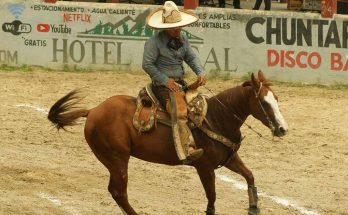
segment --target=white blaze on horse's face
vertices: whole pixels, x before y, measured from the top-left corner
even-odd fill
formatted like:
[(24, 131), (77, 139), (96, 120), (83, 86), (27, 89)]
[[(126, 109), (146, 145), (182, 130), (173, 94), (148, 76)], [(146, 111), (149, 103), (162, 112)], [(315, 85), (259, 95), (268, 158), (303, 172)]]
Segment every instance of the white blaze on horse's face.
[(274, 94), (270, 91), (268, 91), (266, 96), (264, 96), (264, 100), (270, 105), (273, 111), (275, 118), (276, 122), (279, 124), (279, 128), (277, 129), (282, 128), (286, 133), (288, 130), (288, 124), (286, 122), (279, 109), (278, 103), (274, 96)]

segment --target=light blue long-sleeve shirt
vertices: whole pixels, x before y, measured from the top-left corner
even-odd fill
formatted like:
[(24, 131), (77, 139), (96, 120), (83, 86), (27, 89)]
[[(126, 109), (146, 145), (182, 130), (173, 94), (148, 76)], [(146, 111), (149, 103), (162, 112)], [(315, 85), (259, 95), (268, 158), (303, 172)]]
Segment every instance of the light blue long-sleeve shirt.
[(152, 80), (161, 85), (166, 85), (169, 78), (182, 78), (184, 75), (183, 62), (184, 60), (197, 75), (202, 75), (204, 71), (199, 59), (196, 55), (191, 47), (189, 42), (187, 38), (182, 34), (181, 35), (183, 46), (177, 50), (170, 49), (166, 46), (171, 38), (162, 31), (152, 36), (145, 44), (143, 56), (142, 68), (149, 74)]

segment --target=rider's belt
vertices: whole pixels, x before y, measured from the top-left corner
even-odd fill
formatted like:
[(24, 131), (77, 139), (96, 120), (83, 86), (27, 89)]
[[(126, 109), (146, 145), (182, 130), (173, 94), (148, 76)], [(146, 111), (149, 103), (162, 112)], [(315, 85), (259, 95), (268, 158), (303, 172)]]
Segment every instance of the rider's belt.
[[(173, 78), (169, 77), (169, 78), (174, 79), (175, 82), (180, 85), (183, 91), (186, 92), (188, 89), (188, 85), (184, 79), (182, 78)], [(161, 86), (161, 84), (156, 81), (152, 81), (152, 84), (155, 86)]]
[[(171, 79), (172, 79), (177, 83), (181, 85), (184, 85), (185, 82), (184, 79), (180, 78), (174, 78), (168, 77)], [(152, 81), (153, 85), (156, 86), (160, 86), (161, 84), (160, 83), (156, 81)]]

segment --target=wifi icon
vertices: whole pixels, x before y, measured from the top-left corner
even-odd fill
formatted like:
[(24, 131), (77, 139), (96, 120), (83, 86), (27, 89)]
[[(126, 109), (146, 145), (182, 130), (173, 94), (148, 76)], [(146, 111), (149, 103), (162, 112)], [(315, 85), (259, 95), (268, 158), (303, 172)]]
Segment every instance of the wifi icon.
[(18, 20), (20, 15), (21, 15), (25, 8), (26, 7), (22, 4), (10, 4), (12, 5), (8, 6), (9, 11), (14, 15), (17, 20)]

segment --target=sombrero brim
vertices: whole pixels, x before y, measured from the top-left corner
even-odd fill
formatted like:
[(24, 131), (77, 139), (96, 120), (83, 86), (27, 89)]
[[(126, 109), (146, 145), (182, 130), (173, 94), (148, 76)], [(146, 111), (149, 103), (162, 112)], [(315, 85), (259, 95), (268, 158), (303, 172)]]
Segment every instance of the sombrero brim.
[(198, 16), (193, 13), (192, 13), (189, 11), (180, 10), (181, 18), (183, 19), (179, 22), (173, 23), (163, 23), (162, 20), (163, 9), (159, 9), (154, 11), (147, 17), (147, 25), (152, 28), (157, 29), (168, 29), (186, 26), (196, 22), (199, 20)]

